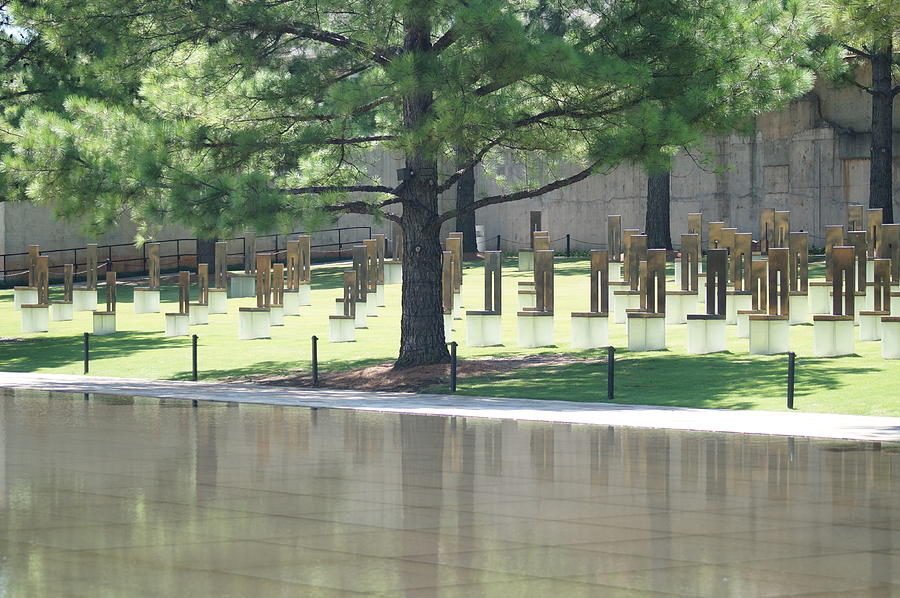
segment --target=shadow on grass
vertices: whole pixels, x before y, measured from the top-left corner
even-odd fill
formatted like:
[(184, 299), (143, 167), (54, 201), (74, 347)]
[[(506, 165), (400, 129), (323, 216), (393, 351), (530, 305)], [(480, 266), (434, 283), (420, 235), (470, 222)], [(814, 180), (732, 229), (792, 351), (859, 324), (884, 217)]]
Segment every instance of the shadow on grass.
[[(7, 343), (0, 343), (0, 369), (7, 371), (33, 371), (39, 368), (53, 368), (83, 362), (83, 337), (79, 335), (58, 337), (35, 337)], [(189, 337), (164, 338), (157, 332), (122, 332), (111, 335), (90, 337), (90, 357), (91, 361), (124, 356), (140, 352), (171, 348), (175, 346), (190, 347)]]
[[(201, 355), (198, 365), (198, 379), (208, 381), (249, 377), (287, 376), (292, 374), (307, 375), (311, 373), (311, 359), (300, 359), (292, 361), (263, 361), (232, 368), (212, 369), (204, 369)], [(376, 358), (352, 360), (327, 360), (327, 355), (323, 355), (320, 348), (319, 360), (319, 371), (323, 377), (329, 372), (341, 371), (372, 366), (390, 361), (383, 358)], [(167, 379), (184, 381), (193, 379), (191, 370), (177, 372)]]
[[(700, 356), (668, 354), (634, 357), (623, 351), (616, 359), (615, 376), (615, 403), (708, 408), (747, 409), (757, 407), (762, 399), (786, 396), (787, 359), (759, 359), (741, 355), (723, 354)], [(606, 362), (596, 362), (525, 368), (504, 374), (460, 379), (458, 390), (461, 394), (540, 399), (557, 399), (586, 402), (606, 402), (607, 371)], [(798, 362), (795, 393), (799, 404), (802, 397), (852, 384), (852, 378), (879, 371), (871, 367), (853, 365), (826, 359), (804, 358)], [(432, 387), (428, 392), (446, 392), (447, 387)]]

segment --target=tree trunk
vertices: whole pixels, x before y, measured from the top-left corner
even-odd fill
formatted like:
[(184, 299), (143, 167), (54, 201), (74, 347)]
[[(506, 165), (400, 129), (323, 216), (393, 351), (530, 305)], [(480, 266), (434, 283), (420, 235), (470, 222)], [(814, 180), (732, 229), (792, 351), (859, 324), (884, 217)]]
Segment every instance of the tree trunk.
[(889, 39), (887, 47), (872, 55), (872, 108), (870, 160), (870, 177), (869, 208), (882, 208), (884, 223), (893, 223), (892, 196), (892, 106), (893, 102), (891, 65), (892, 47)]
[(196, 242), (197, 258), (197, 264), (204, 263), (208, 264), (208, 269), (210, 273), (214, 273), (216, 268), (215, 259), (215, 246), (217, 239), (215, 238), (207, 240), (198, 238)]
[(648, 175), (648, 187), (645, 229), (647, 236), (648, 248), (655, 248), (672, 249), (670, 226), (670, 172)]
[[(405, 163), (409, 175), (399, 191), (403, 209), (401, 220), (404, 233), (404, 256), (402, 284), (401, 344), (395, 369), (449, 362), (449, 355), (444, 334), (441, 294), (441, 250), (436, 186), (437, 180), (437, 159), (427, 146), (425, 141), (422, 145), (414, 145), (407, 150)], [(426, 77), (424, 59), (431, 46), (427, 10), (411, 2), (404, 17), (404, 50), (414, 58), (413, 71), (422, 83), (403, 98), (403, 117), (405, 130), (412, 131), (427, 127), (427, 119), (433, 100)]]
[[(475, 233), (475, 211), (468, 211), (456, 218), (456, 230), (463, 233), (463, 254), (473, 254), (477, 252), (477, 247)], [(472, 204), (475, 198), (475, 168), (472, 168), (456, 182), (456, 208), (460, 211)], [(461, 168), (467, 161), (467, 155), (463, 152), (457, 149), (457, 167)]]

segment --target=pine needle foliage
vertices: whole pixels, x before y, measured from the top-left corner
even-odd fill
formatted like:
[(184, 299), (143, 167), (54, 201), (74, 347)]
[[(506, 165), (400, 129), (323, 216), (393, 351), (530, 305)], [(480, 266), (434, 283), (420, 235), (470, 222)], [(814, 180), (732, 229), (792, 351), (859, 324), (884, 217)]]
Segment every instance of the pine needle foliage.
[[(190, 226), (202, 236), (224, 235), (249, 226), (265, 232), (299, 221), (320, 222), (324, 215), (355, 212), (397, 220), (404, 229), (406, 248), (400, 365), (446, 360), (439, 293), (440, 224), (457, 216), (455, 209), (439, 212), (437, 199), (468, 170), (514, 157), (542, 165), (541, 171), (495, 195), (475, 199), (470, 209), (541, 195), (581, 181), (594, 172), (631, 160), (662, 169), (676, 149), (698, 143), (702, 131), (727, 130), (806, 91), (812, 84), (807, 43), (812, 27), (799, 0), (316, 0), (22, 0), (9, 5), (18, 20), (45, 39), (49, 48), (87, 74), (98, 93), (69, 95), (61, 110), (28, 109), (13, 131), (15, 151), (4, 160), (4, 172), (25, 184), (29, 198), (52, 202), (63, 215), (86, 215), (99, 232), (127, 214), (147, 232), (155, 225), (176, 222)], [(402, 157), (407, 180), (380, 180), (371, 166), (377, 150)], [(454, 160), (456, 148), (465, 148), (472, 159), (461, 166)]]

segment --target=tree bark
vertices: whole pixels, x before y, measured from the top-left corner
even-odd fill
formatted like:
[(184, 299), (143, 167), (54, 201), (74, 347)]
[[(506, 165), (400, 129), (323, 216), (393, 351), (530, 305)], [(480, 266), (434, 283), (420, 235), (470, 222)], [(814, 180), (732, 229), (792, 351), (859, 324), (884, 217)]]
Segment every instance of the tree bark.
[[(400, 190), (400, 196), (403, 208), (401, 223), (404, 233), (404, 257), (402, 283), (401, 339), (399, 356), (394, 365), (395, 369), (449, 362), (449, 352), (445, 342), (441, 296), (441, 262), (442, 252), (438, 219), (437, 182), (437, 158), (424, 141), (407, 149), (405, 164), (410, 174)], [(423, 65), (414, 64), (414, 74), (422, 80), (414, 91), (403, 97), (403, 117), (406, 130), (413, 131), (427, 125), (427, 117), (433, 102), (432, 95), (428, 88)], [(405, 35), (404, 50), (415, 59), (422, 56), (430, 50), (430, 27), (426, 10), (414, 2), (409, 5), (404, 20)]]
[[(475, 209), (464, 213), (456, 218), (456, 230), (463, 233), (463, 254), (475, 254), (477, 250), (475, 231)], [(475, 168), (472, 168), (456, 182), (456, 208), (461, 212), (475, 201)], [(466, 153), (457, 150), (457, 167), (461, 168), (467, 161)]]
[(215, 262), (215, 246), (217, 239), (202, 239), (198, 238), (196, 242), (197, 258), (197, 264), (204, 263), (208, 264), (208, 269), (211, 274), (215, 272), (216, 265)]
[(647, 204), (645, 222), (645, 229), (647, 236), (648, 248), (655, 248), (672, 249), (670, 226), (670, 172), (648, 175), (648, 183)]
[(892, 107), (893, 102), (891, 65), (892, 51), (890, 40), (888, 40), (887, 47), (872, 55), (871, 63), (872, 69), (872, 105), (871, 130), (869, 208), (882, 208), (884, 223), (893, 223), (892, 188)]

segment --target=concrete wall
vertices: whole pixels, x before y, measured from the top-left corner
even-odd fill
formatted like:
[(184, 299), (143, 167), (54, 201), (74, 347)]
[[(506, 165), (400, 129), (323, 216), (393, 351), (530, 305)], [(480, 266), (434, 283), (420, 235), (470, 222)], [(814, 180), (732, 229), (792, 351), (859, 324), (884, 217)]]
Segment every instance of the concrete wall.
[[(92, 241), (99, 244), (99, 259), (103, 261), (109, 257), (115, 261), (114, 269), (118, 272), (142, 271), (144, 251), (133, 246), (137, 227), (126, 221), (105, 235), (95, 238), (83, 235), (80, 223), (69, 223), (57, 220), (48, 206), (22, 202), (0, 202), (0, 254), (26, 253), (28, 245), (39, 244), (42, 252), (49, 256), (51, 268), (69, 263), (84, 263), (84, 254), (80, 249)], [(191, 231), (186, 228), (173, 226), (162, 229), (154, 240), (161, 242), (161, 267), (165, 270), (196, 267), (196, 244)], [(367, 230), (345, 230), (328, 232), (312, 233), (312, 245), (336, 244), (314, 250), (315, 257), (322, 259), (334, 259), (342, 255), (347, 256), (352, 243), (368, 237)], [(369, 217), (358, 215), (342, 215), (328, 228), (372, 226), (372, 233), (389, 233), (390, 223), (375, 225)], [(26, 266), (26, 255), (0, 258), (0, 270), (23, 270)], [(235, 264), (242, 263), (243, 245), (241, 239), (229, 243), (230, 263)], [(260, 251), (274, 249), (276, 239), (259, 237), (257, 246)], [(278, 249), (285, 249), (285, 236), (279, 236)], [(55, 251), (77, 247), (79, 251)], [(343, 253), (339, 254), (339, 242), (343, 243)], [(4, 277), (0, 271), (0, 281)], [(176, 257), (180, 253), (180, 260)]]
[[(760, 210), (766, 207), (792, 210), (792, 229), (810, 231), (811, 245), (822, 246), (824, 225), (845, 222), (847, 203), (867, 203), (869, 138), (867, 130), (871, 102), (867, 94), (851, 86), (837, 89), (818, 81), (813, 91), (781, 111), (759, 117), (751, 134), (710, 137), (703, 151), (676, 157), (671, 180), (673, 242), (678, 246), (689, 212), (703, 211), (705, 222), (719, 220), (757, 235)], [(483, 225), (491, 249), (500, 234), (502, 249), (515, 249), (527, 243), (529, 210), (542, 210), (544, 228), (550, 231), (556, 249), (564, 249), (564, 235), (571, 234), (573, 249), (587, 249), (606, 243), (606, 216), (620, 213), (625, 227), (643, 229), (646, 200), (646, 174), (639, 165), (623, 165), (605, 174), (592, 176), (579, 184), (533, 199), (485, 208), (476, 212), (477, 223)], [(56, 222), (47, 208), (26, 203), (0, 203), (0, 253), (24, 252), (28, 244), (37, 243), (45, 250), (84, 245), (89, 240), (78, 234), (78, 226)], [(544, 168), (524, 166), (509, 160), (498, 169), (509, 180), (533, 185), (548, 178)], [(394, 184), (401, 161), (384, 153), (375, 156), (370, 170), (386, 184)], [(372, 217), (344, 214), (329, 227), (373, 226), (372, 232), (391, 235), (391, 222), (374, 223)], [(101, 244), (132, 242), (136, 230), (126, 223), (113, 232), (95, 241)], [(478, 171), (476, 197), (501, 192), (493, 179)], [(894, 159), (894, 206), (900, 215), (900, 157)], [(160, 240), (192, 236), (186, 229), (172, 228), (161, 231)], [(900, 147), (900, 100), (894, 104), (895, 147)], [(337, 233), (314, 233), (313, 244), (337, 243)], [(441, 198), (441, 211), (453, 208), (455, 194), (453, 188)], [(365, 231), (342, 233), (342, 240), (364, 239)], [(116, 257), (141, 254), (136, 249), (122, 248), (115, 251)], [(274, 240), (259, 240), (259, 250), (274, 248)], [(233, 243), (229, 252), (241, 253), (240, 243)], [(445, 233), (456, 228), (452, 221), (444, 226)], [(182, 252), (194, 252), (190, 243)], [(164, 245), (163, 254), (175, 251)]]
[[(811, 245), (824, 246), (824, 225), (845, 222), (847, 203), (868, 203), (869, 135), (865, 128), (872, 105), (868, 95), (855, 88), (834, 89), (820, 82), (813, 91), (779, 112), (759, 117), (751, 134), (710, 137), (703, 151), (679, 155), (675, 161), (671, 181), (673, 243), (679, 245), (679, 236), (686, 232), (686, 214), (703, 211), (705, 222), (719, 220), (757, 235), (760, 210), (768, 207), (792, 211), (792, 229), (810, 231)], [(529, 210), (542, 210), (544, 228), (550, 231), (552, 240), (571, 234), (573, 249), (586, 249), (606, 242), (606, 216), (621, 213), (624, 227), (643, 229), (646, 204), (646, 174), (639, 165), (622, 165), (606, 175), (596, 175), (572, 187), (537, 198), (478, 210), (477, 223), (485, 225), (487, 238), (501, 235), (503, 249), (513, 249), (527, 242)], [(900, 157), (896, 157), (893, 174), (895, 211), (900, 210)], [(489, 195), (499, 191), (485, 176), (479, 176), (477, 196)], [(900, 148), (900, 101), (894, 111), (895, 146)], [(558, 241), (553, 248), (562, 249), (564, 241)], [(452, 195), (447, 201), (447, 208), (452, 204)]]

